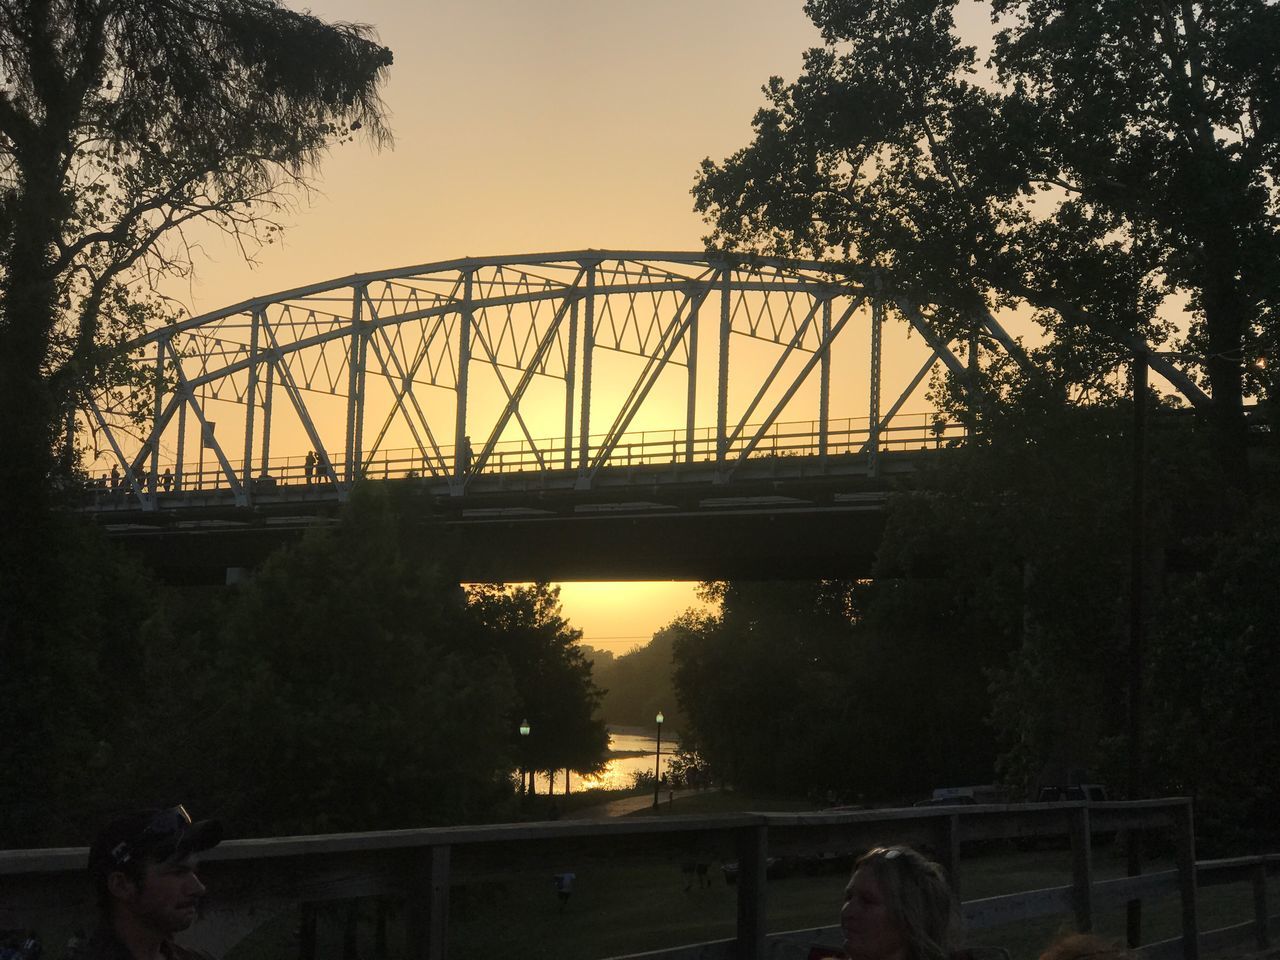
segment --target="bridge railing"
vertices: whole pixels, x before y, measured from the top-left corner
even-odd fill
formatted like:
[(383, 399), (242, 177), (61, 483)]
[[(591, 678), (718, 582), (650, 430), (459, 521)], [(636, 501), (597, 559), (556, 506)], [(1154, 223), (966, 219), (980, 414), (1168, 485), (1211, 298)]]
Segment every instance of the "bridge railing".
[[(681, 863), (696, 856), (733, 861), (737, 883), (736, 937), (670, 948), (648, 957), (756, 960), (807, 956), (813, 944), (839, 945), (838, 927), (771, 932), (767, 911), (770, 867), (777, 857), (846, 865), (850, 856), (877, 843), (911, 843), (942, 861), (959, 896), (967, 889), (964, 861), (982, 856), (983, 842), (1068, 836), (1072, 882), (1066, 886), (964, 901), (970, 939), (981, 942), (983, 931), (1055, 915), (1071, 917), (1077, 930), (1092, 931), (1106, 909), (1175, 895), (1180, 903), (1180, 936), (1141, 948), (1145, 958), (1197, 960), (1201, 950), (1239, 944), (1267, 944), (1276, 919), (1267, 914), (1266, 876), (1280, 867), (1280, 855), (1196, 863), (1191, 801), (1175, 798), (1121, 803), (1076, 802), (789, 814), (745, 814), (500, 825), (230, 841), (207, 854), (202, 872), (211, 891), (209, 909), (190, 941), (220, 955), (274, 917), (301, 904), (379, 897), (400, 902), (405, 955), (443, 960), (449, 953), (450, 896), (529, 868), (551, 872), (585, 858), (615, 866), (630, 855)], [(83, 849), (0, 851), (0, 927), (68, 930), (91, 911)], [(1158, 832), (1172, 839), (1175, 868), (1140, 876), (1099, 879), (1094, 863), (1094, 835), (1113, 831)], [(1229, 882), (1253, 884), (1255, 920), (1201, 934), (1197, 909), (1198, 887)]]
[[(87, 487), (87, 503), (93, 510), (132, 505), (134, 488), (159, 496), (228, 494), (233, 488), (222, 465), (211, 457), (179, 463), (162, 459), (153, 477), (147, 469), (131, 479), (122, 472), (114, 479), (98, 465)], [(805, 457), (867, 455), (872, 435), (867, 418), (847, 418), (828, 422), (825, 431), (817, 420), (771, 424), (746, 457), (750, 459)], [(712, 463), (721, 459), (715, 428), (703, 426), (690, 434), (683, 430), (651, 430), (625, 434), (610, 450), (606, 467), (653, 467)], [(462, 471), (465, 476), (577, 472), (582, 450), (575, 444), (567, 449), (563, 438), (545, 438), (532, 443), (522, 439), (501, 441), (484, 458), (483, 451), (472, 449), (471, 462)], [(341, 457), (308, 464), (306, 454), (272, 458), (265, 470), (259, 459), (250, 460), (250, 481), (257, 495), (299, 496), (322, 491), (346, 477), (347, 463)], [(417, 447), (381, 450), (357, 464), (360, 477), (379, 480), (416, 478), (450, 481), (458, 462), (458, 447), (446, 446), (438, 459), (425, 457)], [(958, 442), (967, 435), (962, 424), (924, 413), (899, 415), (877, 435), (877, 453), (937, 448)], [(750, 427), (726, 444), (722, 458), (731, 462), (742, 458), (756, 429)], [(586, 460), (593, 463), (604, 448), (606, 436), (594, 434), (587, 445)], [(246, 476), (243, 459), (227, 464), (238, 479)]]

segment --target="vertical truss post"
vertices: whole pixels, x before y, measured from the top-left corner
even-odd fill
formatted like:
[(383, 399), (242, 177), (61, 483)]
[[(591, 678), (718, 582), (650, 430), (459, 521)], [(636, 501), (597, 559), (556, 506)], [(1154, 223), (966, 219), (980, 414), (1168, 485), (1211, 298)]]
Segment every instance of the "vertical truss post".
[(970, 424), (971, 437), (976, 431), (977, 396), (979, 365), (979, 347), (977, 327), (976, 323), (970, 330), (968, 342), (967, 368), (967, 402)]
[(261, 474), (266, 475), (269, 471), (270, 440), (274, 373), (274, 364), (268, 362), (265, 369), (267, 374), (263, 406), (263, 416), (261, 450), (260, 460), (261, 464)]
[(246, 410), (242, 470), (242, 484), (245, 490), (246, 502), (252, 506), (254, 495), (252, 468), (252, 451), (257, 389), (258, 367), (258, 347), (261, 316), (261, 310), (255, 309), (252, 315), (250, 331), (248, 381), (246, 392)]
[(165, 348), (163, 341), (157, 341), (157, 347), (153, 407), (153, 415), (150, 444), (150, 458), (148, 490), (153, 506), (156, 506), (157, 479), (159, 462), (160, 426), (163, 413), (163, 399), (164, 389), (163, 372)]
[[(206, 441), (206, 426), (202, 418), (197, 414), (197, 421), (199, 437), (197, 461), (197, 490), (204, 492), (204, 472)], [(187, 396), (193, 409), (197, 409), (197, 400), (193, 390), (188, 389)]]
[(882, 358), (882, 337), (883, 303), (877, 296), (872, 303), (870, 375), (870, 398), (868, 456), (868, 474), (873, 477), (878, 476), (879, 468), (880, 428), (880, 401)]
[(595, 307), (596, 263), (587, 267), (585, 324), (583, 332), (583, 359), (580, 412), (578, 470), (580, 475), (585, 475), (589, 467), (589, 437), (593, 356), (595, 340)]
[(687, 399), (684, 458), (686, 463), (692, 463), (694, 459), (694, 436), (696, 428), (696, 392), (699, 325), (698, 321), (701, 302), (701, 298), (692, 298), (691, 315), (688, 333), (687, 372)]
[[(355, 413), (354, 436), (353, 480), (363, 475), (365, 464), (363, 444), (363, 428), (365, 417), (367, 355), (370, 336), (369, 324), (363, 319), (363, 303), (368, 299), (367, 286), (361, 285), (355, 297), (355, 306), (360, 318), (358, 385), (357, 404)], [(374, 310), (374, 319), (378, 319)]]
[[(175, 482), (174, 487), (175, 491), (183, 489), (183, 467), (185, 452), (186, 424), (186, 403), (184, 402), (179, 405), (178, 415), (177, 466), (175, 472)], [(180, 363), (179, 359), (175, 357), (175, 363)]]
[(727, 454), (727, 413), (729, 358), (729, 345), (731, 325), (730, 280), (731, 269), (726, 263), (721, 276), (721, 306), (719, 336), (716, 455), (717, 480), (723, 470)]
[(362, 309), (365, 287), (356, 284), (353, 288), (352, 313), (348, 351), (348, 402), (345, 447), (344, 481), (348, 491), (360, 472), (358, 460), (360, 455), (359, 446), (363, 418), (364, 364)]
[(831, 357), (830, 341), (831, 337), (831, 297), (824, 297), (822, 308), (821, 342), (823, 346), (820, 369), (819, 428), (819, 456), (825, 460), (828, 454)]
[(578, 300), (575, 293), (570, 305), (568, 352), (566, 365), (563, 468), (567, 470), (572, 468), (573, 431), (573, 419), (575, 392), (577, 339), (578, 335)]
[(467, 467), (464, 463), (464, 440), (466, 433), (469, 364), (473, 322), (472, 303), (474, 271), (469, 270), (464, 280), (464, 301), (459, 324), (458, 367), (456, 382), (457, 397), (454, 442), (454, 465), (455, 493), (461, 495), (463, 475)]

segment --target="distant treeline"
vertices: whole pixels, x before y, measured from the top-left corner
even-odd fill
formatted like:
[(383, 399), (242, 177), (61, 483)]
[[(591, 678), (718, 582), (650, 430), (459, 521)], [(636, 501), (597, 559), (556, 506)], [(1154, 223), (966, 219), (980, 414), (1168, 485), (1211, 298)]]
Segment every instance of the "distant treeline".
[(584, 646), (584, 655), (592, 662), (594, 682), (604, 690), (601, 711), (607, 723), (618, 725), (653, 727), (657, 713), (663, 712), (666, 729), (681, 731), (685, 725), (685, 715), (676, 696), (672, 679), (672, 656), (674, 642), (678, 632), (675, 627), (667, 627), (656, 632), (649, 643), (617, 656), (611, 652)]

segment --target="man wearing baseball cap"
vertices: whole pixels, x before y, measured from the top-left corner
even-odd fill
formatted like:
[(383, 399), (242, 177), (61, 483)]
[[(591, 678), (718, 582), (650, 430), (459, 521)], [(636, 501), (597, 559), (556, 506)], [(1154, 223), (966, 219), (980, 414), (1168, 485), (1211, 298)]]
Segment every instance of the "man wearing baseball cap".
[(198, 854), (217, 845), (222, 839), (222, 826), (216, 821), (194, 821), (182, 805), (167, 809), (137, 811), (113, 820), (96, 837), (90, 849), (88, 866), (99, 905), (99, 923), (82, 956), (90, 960), (208, 960), (207, 955), (175, 944), (173, 934), (186, 929), (196, 920), (198, 903), (206, 891), (196, 872)]

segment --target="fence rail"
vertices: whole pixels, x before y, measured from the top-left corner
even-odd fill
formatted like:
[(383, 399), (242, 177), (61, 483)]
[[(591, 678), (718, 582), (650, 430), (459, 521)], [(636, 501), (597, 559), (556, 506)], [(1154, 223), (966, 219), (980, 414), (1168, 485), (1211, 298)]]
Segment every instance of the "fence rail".
[[(405, 956), (443, 960), (448, 954), (447, 921), (455, 852), (488, 853), (504, 869), (547, 862), (579, 851), (615, 857), (623, 853), (682, 855), (695, 849), (738, 861), (736, 937), (644, 954), (665, 960), (761, 960), (805, 956), (812, 944), (838, 945), (838, 928), (819, 928), (770, 934), (766, 929), (767, 865), (772, 856), (851, 854), (877, 843), (900, 842), (925, 847), (944, 864), (959, 896), (965, 887), (960, 848), (971, 841), (1063, 836), (1070, 838), (1073, 880), (1071, 885), (966, 901), (962, 905), (971, 932), (1057, 913), (1072, 916), (1077, 930), (1090, 931), (1100, 909), (1179, 893), (1182, 936), (1141, 947), (1143, 960), (1197, 960), (1200, 952), (1249, 943), (1265, 950), (1280, 919), (1267, 916), (1266, 876), (1280, 869), (1280, 854), (1196, 862), (1191, 801), (1176, 799), (1104, 803), (1076, 802), (797, 814), (748, 814), (499, 825), (229, 841), (207, 854), (202, 869), (212, 892), (209, 912), (193, 932), (190, 942), (216, 953), (225, 952), (272, 916), (297, 904), (366, 897), (396, 897), (406, 904)], [(0, 851), (0, 927), (33, 927), (88, 916), (92, 906), (84, 875), (85, 849)], [(1175, 851), (1175, 869), (1108, 880), (1094, 879), (1091, 838), (1096, 831), (1169, 831)], [(1226, 883), (1249, 883), (1253, 886), (1256, 917), (1248, 922), (1201, 933), (1197, 913), (1197, 888)]]

